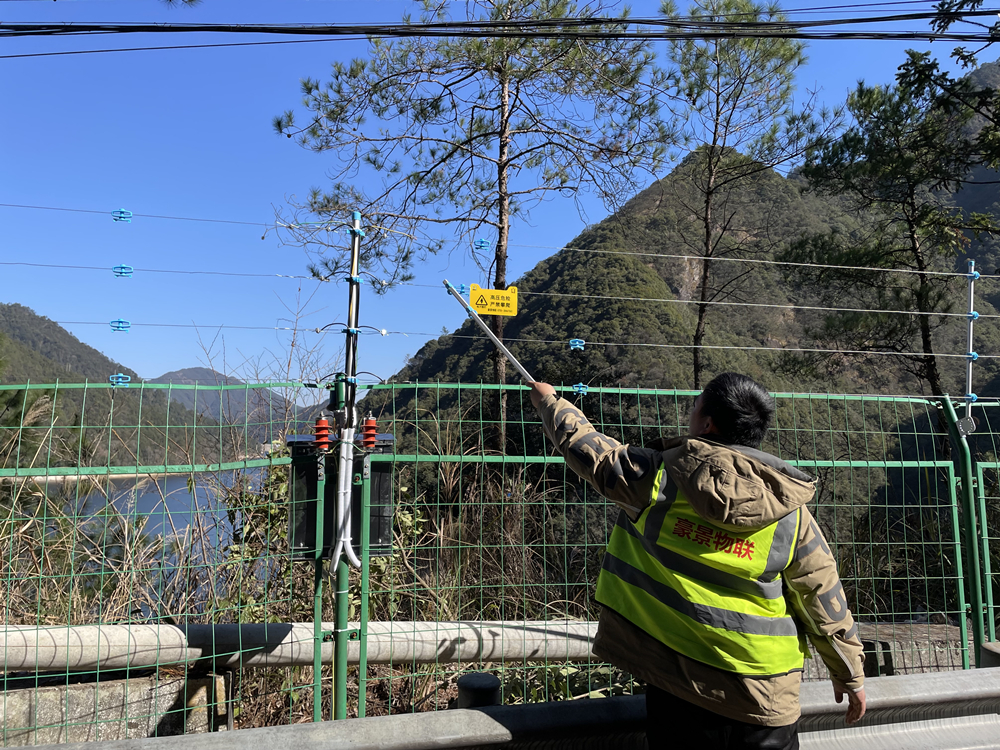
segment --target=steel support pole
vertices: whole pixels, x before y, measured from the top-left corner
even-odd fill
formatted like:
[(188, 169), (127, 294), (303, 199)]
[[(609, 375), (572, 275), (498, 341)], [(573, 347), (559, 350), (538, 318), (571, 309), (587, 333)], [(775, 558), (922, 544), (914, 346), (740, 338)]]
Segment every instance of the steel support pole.
[(964, 518), (963, 530), (964, 542), (969, 562), (966, 578), (970, 588), (971, 613), (974, 643), (975, 662), (979, 666), (982, 646), (985, 640), (984, 618), (985, 614), (982, 586), (982, 569), (979, 552), (979, 531), (978, 527), (971, 453), (966, 437), (956, 413), (954, 406), (947, 396), (941, 399), (953, 440), (958, 449), (957, 459), (961, 483), (961, 499)]
[(361, 213), (356, 211), (352, 213), (349, 289), (349, 306), (346, 333), (344, 388), (344, 404), (338, 404), (337, 413), (343, 415), (343, 422), (340, 426), (341, 460), (338, 467), (338, 485), (347, 494), (338, 503), (338, 514), (336, 522), (338, 540), (334, 554), (335, 576), (334, 685), (334, 720), (347, 718), (347, 673), (349, 640), (357, 634), (349, 625), (349, 575), (348, 558), (354, 560), (358, 567), (364, 567), (354, 556), (349, 542), (351, 498), (353, 485), (353, 439), (356, 426), (357, 366), (357, 350), (359, 329), (360, 279), (360, 245), (364, 232), (361, 227)]

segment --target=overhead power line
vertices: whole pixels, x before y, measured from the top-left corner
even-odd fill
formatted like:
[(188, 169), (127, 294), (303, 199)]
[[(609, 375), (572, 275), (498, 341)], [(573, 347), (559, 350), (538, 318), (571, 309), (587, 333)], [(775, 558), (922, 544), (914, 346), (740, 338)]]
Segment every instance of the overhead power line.
[[(0, 23), (0, 36), (57, 36), (120, 33), (217, 33), (328, 36), (356, 35), (375, 36), (535, 35), (588, 33), (604, 36), (633, 35), (624, 29), (648, 27), (671, 30), (683, 33), (715, 31), (729, 33), (781, 32), (804, 29), (872, 23), (892, 23), (936, 20), (940, 15), (936, 10), (858, 18), (834, 18), (811, 20), (732, 20), (710, 17), (674, 17), (621, 18), (596, 16), (538, 19), (447, 21), (406, 23), (344, 24), (241, 24), (173, 23), (154, 24), (138, 22), (126, 23)], [(989, 17), (996, 16), (997, 10), (976, 10), (961, 13), (963, 18)]]
[[(777, 21), (652, 18), (636, 19), (594, 17), (505, 21), (454, 21), (402, 24), (180, 24), (116, 23), (94, 24), (64, 23), (0, 23), (0, 37), (78, 36), (143, 33), (157, 34), (182, 33), (270, 34), (339, 37), (377, 37), (382, 38), (427, 37), (613, 39), (657, 40), (772, 37), (777, 36), (798, 39), (932, 39), (946, 41), (991, 41), (995, 37), (987, 31), (934, 33), (927, 30), (889, 31), (828, 31), (824, 27), (866, 24), (930, 21), (938, 17), (937, 12), (920, 12), (857, 18), (823, 19), (804, 21), (783, 20)], [(997, 15), (995, 9), (963, 12), (963, 18), (989, 17)]]
[(340, 37), (332, 39), (302, 39), (278, 41), (245, 42), (239, 43), (220, 43), (189, 45), (148, 46), (124, 48), (108, 48), (88, 50), (78, 50), (0, 55), (0, 59), (12, 59), (107, 53), (152, 51), (163, 50), (198, 49), (261, 46), (316, 43), (323, 42), (360, 40), (365, 37)]

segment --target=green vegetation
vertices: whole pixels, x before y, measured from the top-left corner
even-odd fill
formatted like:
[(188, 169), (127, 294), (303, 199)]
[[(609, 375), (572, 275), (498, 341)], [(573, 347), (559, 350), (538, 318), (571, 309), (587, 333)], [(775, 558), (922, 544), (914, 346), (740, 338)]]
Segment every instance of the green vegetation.
[[(896, 352), (902, 365), (917, 378), (920, 388), (940, 397), (946, 391), (937, 357), (936, 334), (949, 320), (936, 314), (955, 312), (959, 299), (950, 293), (955, 279), (934, 274), (954, 269), (972, 237), (1000, 234), (1000, 225), (993, 216), (982, 213), (965, 214), (946, 191), (960, 189), (975, 168), (990, 158), (969, 126), (974, 112), (960, 103), (962, 98), (974, 96), (973, 84), (966, 79), (956, 90), (944, 91), (930, 78), (913, 83), (903, 74), (896, 86), (860, 86), (847, 100), (854, 124), (838, 138), (811, 154), (803, 173), (822, 194), (845, 196), (866, 219), (864, 231), (847, 236), (838, 232), (808, 237), (784, 257), (801, 263), (828, 264), (845, 268), (802, 268), (826, 306), (843, 306), (842, 299), (854, 297), (850, 307), (912, 311), (913, 315), (838, 311), (827, 316), (820, 339), (843, 349)], [(905, 67), (925, 65), (928, 57), (911, 52)], [(905, 274), (853, 270), (857, 267), (909, 271)]]

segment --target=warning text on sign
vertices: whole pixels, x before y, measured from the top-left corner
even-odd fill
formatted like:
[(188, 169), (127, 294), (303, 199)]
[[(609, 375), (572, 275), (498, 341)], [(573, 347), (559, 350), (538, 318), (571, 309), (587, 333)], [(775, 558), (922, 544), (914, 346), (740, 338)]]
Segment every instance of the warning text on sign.
[(470, 305), (479, 315), (495, 315), (514, 316), (517, 312), (517, 288), (512, 286), (505, 290), (484, 289), (475, 284), (471, 284)]

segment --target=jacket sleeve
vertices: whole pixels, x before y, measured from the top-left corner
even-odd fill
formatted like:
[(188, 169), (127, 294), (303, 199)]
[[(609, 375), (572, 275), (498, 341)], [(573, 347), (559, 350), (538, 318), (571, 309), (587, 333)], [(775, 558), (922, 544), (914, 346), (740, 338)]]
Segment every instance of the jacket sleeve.
[(793, 609), (805, 627), (809, 640), (827, 667), (831, 678), (856, 692), (864, 686), (864, 661), (863, 646), (858, 636), (857, 626), (847, 605), (846, 596), (837, 571), (836, 561), (815, 519), (807, 508), (803, 507), (799, 536), (792, 562), (784, 572), (783, 576)]
[(624, 445), (615, 440), (596, 431), (580, 410), (567, 401), (550, 395), (544, 398), (538, 408), (545, 432), (571, 469), (599, 492), (624, 510), (633, 521), (650, 502), (650, 497), (656, 474), (662, 461), (661, 451)]

